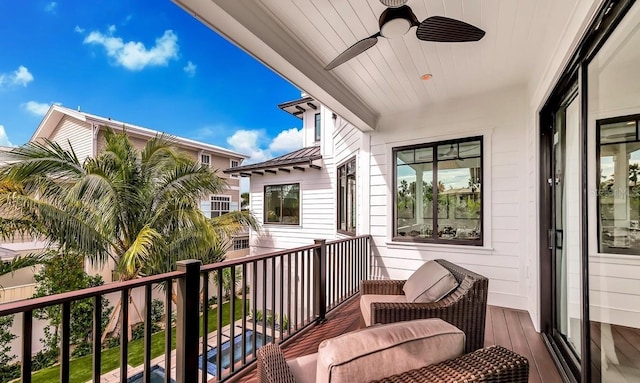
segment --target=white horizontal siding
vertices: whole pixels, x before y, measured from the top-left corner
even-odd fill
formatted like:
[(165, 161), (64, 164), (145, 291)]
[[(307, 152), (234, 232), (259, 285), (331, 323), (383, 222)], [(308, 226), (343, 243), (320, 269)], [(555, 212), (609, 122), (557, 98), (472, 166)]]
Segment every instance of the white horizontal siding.
[(88, 157), (93, 156), (93, 134), (91, 125), (68, 116), (64, 116), (58, 125), (53, 131), (49, 139), (58, 143), (62, 148), (66, 149), (73, 148), (74, 151), (81, 163)]
[[(489, 277), (489, 301), (493, 304), (524, 309), (528, 308), (529, 285), (527, 267), (530, 257), (536, 259), (535, 248), (529, 248), (524, 244), (527, 236), (529, 209), (531, 205), (522, 203), (522, 196), (535, 178), (527, 178), (522, 169), (527, 167), (526, 158), (517, 148), (517, 143), (523, 140), (528, 128), (527, 107), (523, 95), (525, 90), (516, 88), (496, 92), (492, 94), (433, 106), (427, 110), (388, 117), (380, 122), (378, 131), (371, 134), (370, 155), (371, 168), (368, 188), (370, 197), (370, 224), (369, 231), (374, 240), (377, 254), (374, 264), (374, 273), (383, 278), (406, 278), (427, 259), (444, 258)], [(392, 224), (393, 184), (392, 153), (393, 147), (467, 137), (482, 135), (484, 140), (483, 184), (484, 200), (484, 247), (423, 244), (392, 243)]]

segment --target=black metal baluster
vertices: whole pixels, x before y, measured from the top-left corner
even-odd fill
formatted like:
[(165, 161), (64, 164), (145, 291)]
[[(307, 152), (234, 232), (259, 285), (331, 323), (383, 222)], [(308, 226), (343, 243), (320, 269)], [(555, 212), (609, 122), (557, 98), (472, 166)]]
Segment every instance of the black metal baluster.
[(62, 307), (61, 340), (60, 355), (61, 355), (60, 374), (60, 382), (69, 382), (70, 366), (69, 364), (70, 350), (70, 302), (63, 302)]
[(267, 259), (262, 261), (263, 278), (262, 282), (262, 326), (263, 332), (262, 330), (263, 345), (267, 344), (267, 284), (267, 277), (268, 273), (267, 266)]
[(172, 383), (171, 374), (171, 365), (172, 343), (172, 287), (173, 281), (171, 280), (167, 280), (165, 288), (165, 383)]
[(272, 257), (271, 260), (271, 303), (271, 313), (272, 341), (275, 342), (277, 338), (276, 339), (275, 323), (276, 325), (277, 304), (276, 300), (277, 296), (276, 291), (276, 277), (277, 279), (276, 270), (276, 257)]
[(241, 336), (242, 342), (242, 366), (246, 365), (246, 335), (247, 325), (246, 321), (247, 311), (247, 282), (246, 267), (246, 263), (242, 263), (242, 332)]
[(231, 289), (230, 294), (230, 328), (230, 371), (233, 372), (235, 371), (235, 333), (234, 329), (235, 325), (235, 292), (236, 281), (235, 270), (236, 272), (235, 266), (230, 266), (231, 279), (231, 283), (230, 285)]
[(313, 254), (311, 250), (306, 250), (306, 255), (308, 258), (306, 273), (307, 277), (307, 284), (306, 288), (307, 300), (306, 307), (307, 305), (307, 316), (306, 314), (307, 323), (309, 323), (312, 319), (313, 314), (311, 301), (311, 284), (313, 280), (311, 267), (312, 263), (312, 258)]
[(145, 329), (144, 338), (144, 360), (143, 381), (146, 383), (151, 383), (151, 343), (152, 327), (151, 306), (152, 300), (151, 289), (152, 287), (150, 283), (145, 286), (145, 316), (144, 331)]
[(292, 318), (291, 313), (291, 281), (292, 277), (291, 262), (291, 253), (287, 253), (287, 310), (287, 337), (291, 336), (291, 322), (290, 322)]
[(217, 366), (216, 373), (216, 378), (218, 382), (221, 380), (222, 372), (222, 319), (223, 295), (222, 283), (223, 279), (223, 271), (221, 267), (217, 271), (217, 326), (217, 347), (216, 362)]
[(252, 303), (252, 322), (253, 326), (252, 349), (252, 355), (254, 360), (256, 358), (257, 344), (257, 340), (258, 336), (257, 331), (257, 284), (258, 286), (257, 277), (258, 272), (257, 267), (257, 262), (253, 260), (252, 265), (252, 285), (251, 289)]
[(305, 315), (307, 312), (307, 305), (305, 301), (305, 288), (306, 276), (305, 269), (306, 271), (305, 264), (305, 259), (307, 252), (302, 250), (301, 254), (300, 263), (301, 268), (300, 275), (300, 297), (301, 305), (300, 309), (301, 319), (301, 324), (303, 328), (306, 323), (306, 319)]
[(283, 254), (280, 258), (280, 281), (279, 285), (280, 291), (280, 310), (279, 321), (280, 341), (284, 340), (283, 339), (284, 331), (284, 277), (284, 257)]
[(28, 310), (23, 313), (22, 330), (22, 354), (21, 377), (23, 383), (31, 383), (32, 357), (32, 328), (33, 314), (32, 310)]
[(101, 372), (101, 342), (102, 328), (101, 324), (102, 320), (102, 295), (94, 296), (93, 319), (93, 332), (92, 336), (93, 344), (93, 357), (92, 355), (93, 365), (92, 372), (93, 382), (98, 383), (100, 382)]
[(127, 383), (128, 375), (127, 366), (128, 368), (128, 344), (129, 340), (128, 333), (128, 323), (129, 301), (129, 289), (126, 288), (121, 291), (121, 302), (120, 325), (120, 381), (123, 383)]
[(294, 258), (294, 264), (295, 262), (294, 268), (295, 272), (294, 277), (294, 303), (295, 307), (294, 314), (294, 328), (297, 333), (298, 327), (298, 312), (299, 308), (298, 293), (298, 279), (299, 281), (298, 261), (300, 253), (296, 251)]
[(204, 272), (202, 275), (203, 282), (202, 289), (203, 302), (202, 307), (202, 341), (202, 353), (200, 354), (201, 362), (201, 379), (202, 383), (207, 383), (208, 361), (208, 329), (209, 323), (208, 319), (209, 305), (209, 280), (210, 282), (209, 272)]

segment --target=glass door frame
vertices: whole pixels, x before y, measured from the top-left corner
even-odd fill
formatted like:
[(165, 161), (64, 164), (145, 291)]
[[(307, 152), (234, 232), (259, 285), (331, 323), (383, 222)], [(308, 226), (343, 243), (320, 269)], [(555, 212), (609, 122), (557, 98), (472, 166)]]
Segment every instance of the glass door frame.
[[(539, 222), (540, 312), (540, 321), (543, 338), (564, 380), (587, 382), (591, 382), (591, 364), (589, 304), (589, 251), (588, 234), (590, 230), (588, 204), (588, 149), (587, 145), (588, 109), (588, 66), (603, 45), (635, 2), (635, 0), (603, 0), (588, 28), (539, 114), (540, 127), (539, 188), (540, 203)], [(555, 283), (555, 273), (552, 254), (552, 238), (548, 234), (553, 227), (552, 205), (553, 201), (552, 194), (553, 188), (549, 187), (547, 180), (556, 176), (551, 173), (553, 162), (553, 127), (555, 123), (555, 111), (559, 109), (576, 85), (580, 99), (579, 124), (581, 177), (580, 181), (581, 189), (581, 210), (580, 215), (582, 223), (581, 254), (581, 355), (578, 372), (575, 361), (571, 361), (571, 352), (553, 334), (555, 316), (554, 297), (556, 288)]]
[[(556, 206), (556, 173), (555, 169), (556, 153), (554, 146), (558, 117), (558, 111), (567, 109), (571, 102), (580, 102), (580, 115), (582, 115), (582, 101), (584, 97), (580, 92), (579, 71), (567, 77), (566, 81), (549, 101), (541, 113), (540, 146), (541, 150), (540, 185), (541, 200), (540, 223), (541, 243), (540, 250), (541, 284), (541, 331), (546, 345), (550, 350), (564, 381), (577, 382), (583, 373), (581, 360), (585, 358), (585, 343), (584, 308), (584, 291), (581, 291), (581, 318), (580, 322), (581, 338), (581, 359), (576, 358), (571, 348), (557, 329), (557, 314), (556, 254), (558, 237), (556, 229), (557, 215)], [(579, 164), (586, 163), (586, 136), (582, 121), (580, 121), (579, 132), (579, 141), (581, 146)], [(581, 188), (580, 205), (584, 208), (586, 204), (585, 185), (587, 176), (585, 166), (579, 166), (582, 170), (579, 176)], [(584, 246), (586, 242), (586, 236), (582, 236), (580, 246), (581, 265), (584, 265)], [(581, 213), (581, 222), (584, 233), (586, 222)], [(581, 279), (584, 279), (583, 270), (581, 270)], [(566, 114), (563, 124), (566, 126)], [(581, 287), (585, 285), (581, 280)]]

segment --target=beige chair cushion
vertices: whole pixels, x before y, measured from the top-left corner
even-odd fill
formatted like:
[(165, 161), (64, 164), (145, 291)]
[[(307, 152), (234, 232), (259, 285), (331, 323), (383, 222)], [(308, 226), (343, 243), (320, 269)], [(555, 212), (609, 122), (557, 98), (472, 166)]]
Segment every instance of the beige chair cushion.
[(414, 272), (405, 283), (403, 287), (407, 302), (416, 302), (423, 303), (436, 302), (454, 290), (458, 285), (457, 281), (450, 271), (435, 261), (428, 261)]
[(464, 333), (453, 325), (436, 318), (431, 318), (374, 326), (323, 341), (318, 348), (318, 357), (316, 375), (316, 383), (350, 383), (367, 382), (457, 357), (461, 355), (464, 349), (465, 337)]
[(315, 383), (316, 377), (317, 353), (312, 354), (303, 356), (290, 360), (286, 362), (288, 365), (294, 377), (296, 383)]
[(366, 327), (372, 325), (371, 308), (371, 303), (376, 302), (406, 303), (406, 297), (403, 295), (386, 295), (366, 294), (360, 296), (360, 307)]

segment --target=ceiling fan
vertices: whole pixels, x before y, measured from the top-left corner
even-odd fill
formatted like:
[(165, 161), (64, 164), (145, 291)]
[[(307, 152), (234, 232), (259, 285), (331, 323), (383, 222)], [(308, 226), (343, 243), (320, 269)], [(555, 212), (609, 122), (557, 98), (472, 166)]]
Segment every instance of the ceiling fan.
[(380, 16), (379, 21), (380, 31), (371, 36), (357, 42), (343, 52), (328, 64), (324, 69), (329, 71), (369, 49), (377, 43), (379, 37), (392, 39), (401, 37), (408, 32), (410, 28), (417, 26), (416, 35), (419, 40), (438, 42), (464, 42), (479, 41), (486, 34), (483, 30), (462, 21), (440, 16), (433, 16), (419, 22), (417, 18), (409, 6), (405, 5), (408, 0), (381, 0), (379, 1), (388, 8)]

